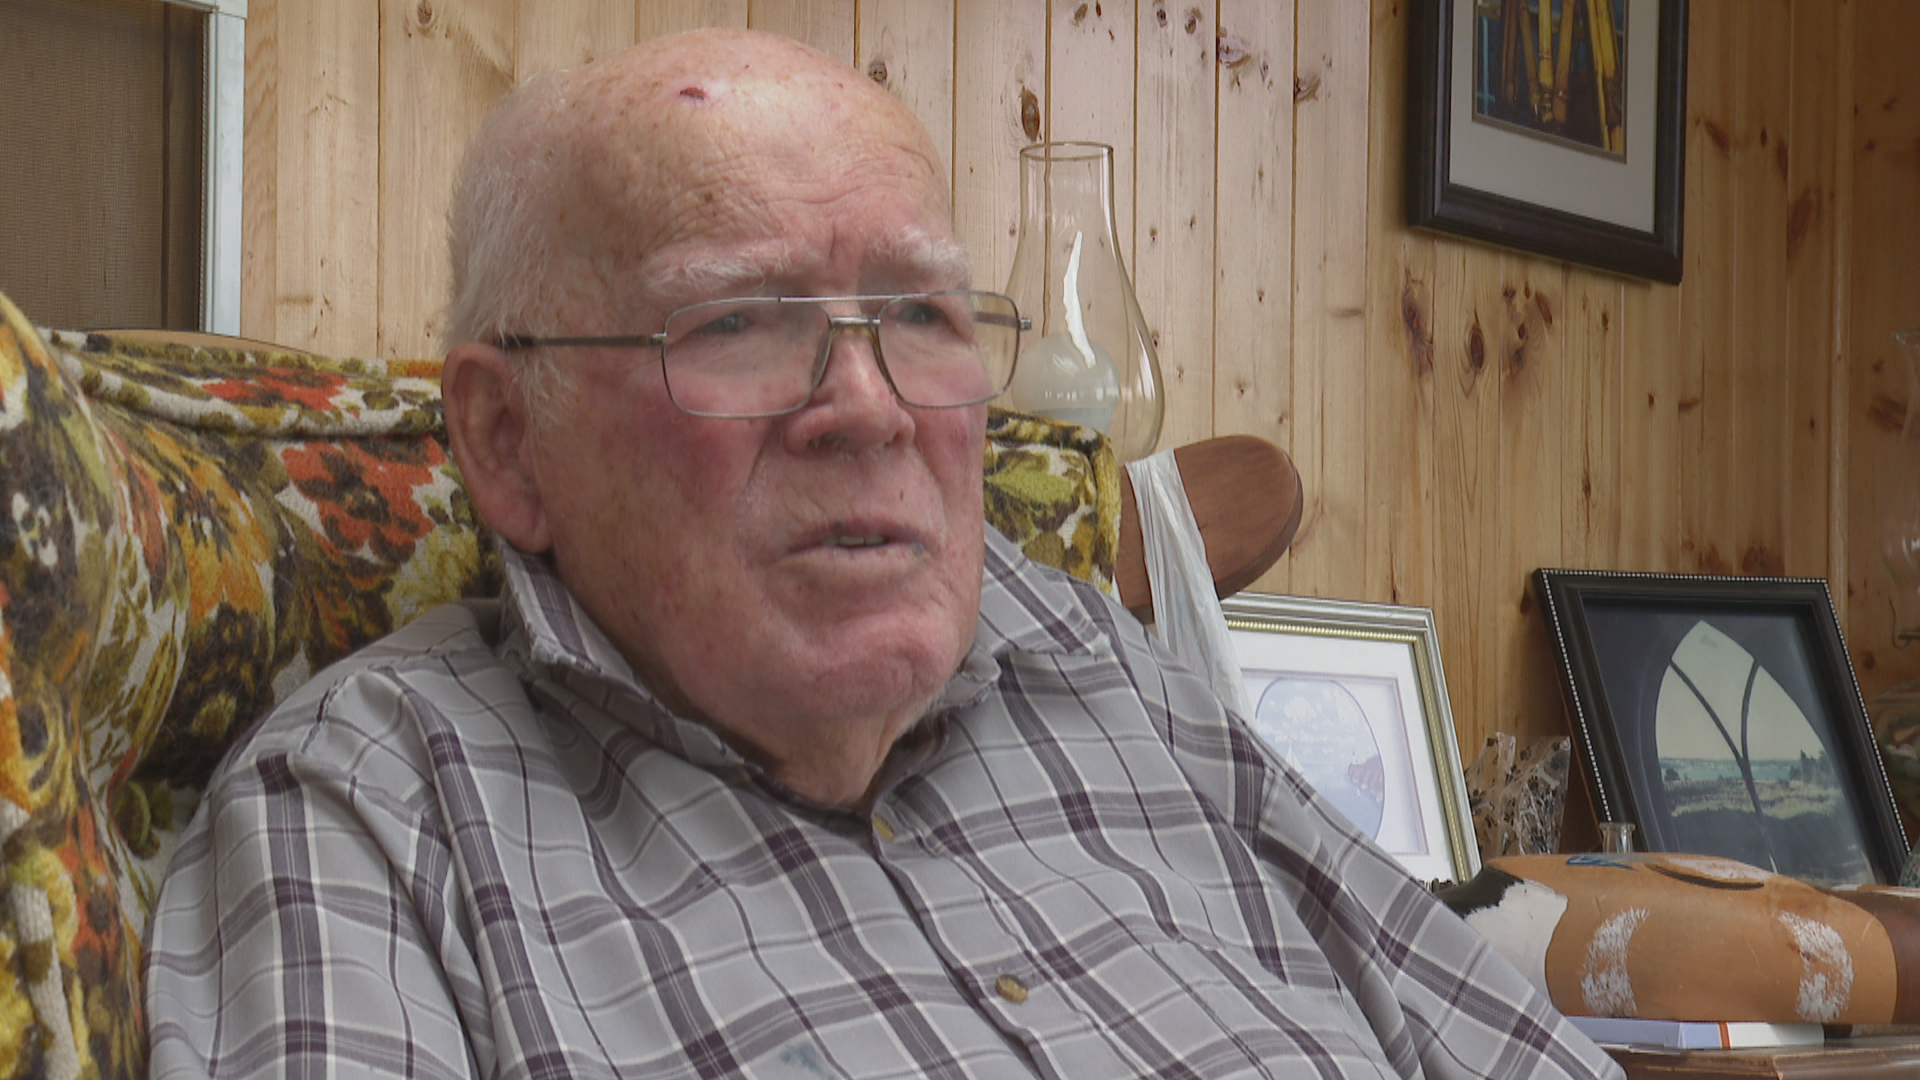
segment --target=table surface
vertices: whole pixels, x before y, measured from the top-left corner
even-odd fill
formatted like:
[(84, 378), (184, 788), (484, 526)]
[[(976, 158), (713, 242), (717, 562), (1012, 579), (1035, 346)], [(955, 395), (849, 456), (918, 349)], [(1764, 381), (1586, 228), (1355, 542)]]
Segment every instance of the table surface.
[(1716, 1078), (1772, 1078), (1776, 1080), (1828, 1080), (1832, 1078), (1871, 1080), (1920, 1077), (1920, 1037), (1909, 1035), (1884, 1035), (1829, 1039), (1824, 1045), (1754, 1049), (1673, 1051), (1609, 1048), (1609, 1052), (1626, 1070), (1629, 1080), (1712, 1080)]

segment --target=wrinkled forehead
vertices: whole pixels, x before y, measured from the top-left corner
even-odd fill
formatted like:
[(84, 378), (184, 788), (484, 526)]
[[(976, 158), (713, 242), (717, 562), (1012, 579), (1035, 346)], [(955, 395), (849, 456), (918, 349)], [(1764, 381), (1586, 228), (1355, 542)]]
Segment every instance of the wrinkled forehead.
[(794, 240), (792, 206), (815, 206), (824, 213), (840, 201), (859, 205), (861, 218), (871, 221), (880, 248), (863, 256), (890, 258), (928, 237), (951, 236), (946, 185), (938, 157), (924, 129), (906, 108), (853, 69), (791, 42), (722, 36), (650, 51), (643, 48), (582, 69), (559, 103), (548, 133), (562, 159), (553, 206), (563, 247), (602, 267), (636, 266), (671, 246), (705, 242)]

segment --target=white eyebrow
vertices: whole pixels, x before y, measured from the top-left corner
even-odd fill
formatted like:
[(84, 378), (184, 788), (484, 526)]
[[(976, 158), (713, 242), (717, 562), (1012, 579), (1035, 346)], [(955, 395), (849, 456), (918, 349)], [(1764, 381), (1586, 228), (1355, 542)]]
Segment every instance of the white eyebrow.
[(911, 228), (878, 244), (876, 254), (888, 261), (904, 267), (916, 276), (952, 283), (956, 288), (971, 284), (972, 272), (971, 262), (964, 248), (956, 241), (948, 237), (936, 236), (922, 229)]
[[(771, 241), (723, 256), (699, 257), (673, 262), (647, 271), (639, 284), (643, 294), (669, 307), (697, 299), (751, 294), (765, 287), (768, 282), (793, 277), (798, 260), (790, 241)], [(875, 242), (869, 256), (874, 261), (916, 280), (942, 282), (941, 287), (966, 287), (971, 281), (971, 262), (964, 248), (955, 240), (917, 228), (909, 228)]]
[(723, 257), (704, 257), (674, 262), (649, 271), (639, 284), (644, 295), (673, 303), (691, 299), (745, 294), (758, 290), (769, 280), (787, 276), (795, 260), (786, 242), (773, 242)]

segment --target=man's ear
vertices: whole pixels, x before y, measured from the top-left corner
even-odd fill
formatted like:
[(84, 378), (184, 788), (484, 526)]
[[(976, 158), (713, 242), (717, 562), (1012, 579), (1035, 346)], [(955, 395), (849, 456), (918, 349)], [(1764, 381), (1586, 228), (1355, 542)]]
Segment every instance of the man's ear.
[(534, 460), (533, 433), (523, 396), (516, 384), (516, 366), (503, 350), (483, 343), (465, 342), (454, 347), (444, 363), (442, 375), (443, 403), (452, 452), (479, 513), (493, 529), (520, 551), (536, 554), (547, 550), (551, 541)]

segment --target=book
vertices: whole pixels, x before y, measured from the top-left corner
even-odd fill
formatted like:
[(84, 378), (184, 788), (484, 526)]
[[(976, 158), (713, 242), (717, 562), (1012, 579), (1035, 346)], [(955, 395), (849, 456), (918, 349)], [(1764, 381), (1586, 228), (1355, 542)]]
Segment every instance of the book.
[(1654, 1047), (1674, 1049), (1729, 1049), (1786, 1046), (1821, 1045), (1824, 1041), (1824, 1027), (1817, 1023), (1782, 1023), (1688, 1021), (1570, 1016), (1569, 1021), (1597, 1044), (1621, 1046)]

